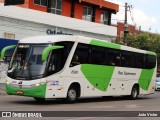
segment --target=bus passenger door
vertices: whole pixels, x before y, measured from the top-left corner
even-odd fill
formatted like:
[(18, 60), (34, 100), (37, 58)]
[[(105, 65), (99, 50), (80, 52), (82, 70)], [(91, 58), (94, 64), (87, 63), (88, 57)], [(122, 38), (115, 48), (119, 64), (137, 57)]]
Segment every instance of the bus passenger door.
[(48, 98), (55, 98), (62, 97), (63, 89), (63, 82), (60, 77), (60, 73), (59, 73), (63, 68), (64, 65), (62, 53), (63, 53), (63, 49), (57, 49), (55, 50), (50, 53), (51, 55), (49, 56), (49, 60), (47, 74), (48, 78), (47, 76), (47, 85), (46, 94)]
[(53, 76), (48, 76), (47, 79), (46, 96), (46, 98), (59, 98), (64, 97), (62, 96), (64, 91), (63, 88), (63, 82), (62, 78), (58, 75), (51, 75)]

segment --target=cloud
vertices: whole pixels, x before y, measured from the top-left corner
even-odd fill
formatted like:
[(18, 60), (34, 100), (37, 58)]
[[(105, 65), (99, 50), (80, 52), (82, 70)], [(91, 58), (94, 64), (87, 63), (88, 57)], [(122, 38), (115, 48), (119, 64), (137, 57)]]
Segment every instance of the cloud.
[[(145, 11), (144, 11), (140, 9), (138, 9), (134, 7), (135, 8), (131, 9), (132, 11), (131, 16), (129, 11), (127, 15), (128, 15), (127, 19), (128, 17), (128, 24), (134, 25), (136, 24), (137, 29), (140, 25), (142, 29), (142, 30), (149, 31), (149, 29), (150, 27), (152, 32), (159, 31), (160, 31), (160, 27), (159, 29), (158, 25), (160, 26), (158, 22), (159, 20), (160, 22), (160, 18), (149, 15), (146, 14)], [(119, 4), (119, 12), (117, 14), (113, 14), (112, 17), (112, 24), (117, 24), (117, 22), (124, 22), (125, 9), (124, 6), (125, 5), (124, 1), (120, 0), (106, 0), (117, 4)], [(153, 0), (152, 1), (150, 0), (136, 0), (144, 4), (145, 3), (153, 2)], [(131, 18), (131, 17), (134, 18), (134, 23)]]
[(141, 2), (147, 2), (151, 0), (149, 0), (138, 0)]
[[(129, 10), (127, 13), (128, 17), (127, 16), (128, 20), (128, 24), (135, 25), (136, 23), (136, 27), (142, 26), (141, 27), (142, 29), (148, 31), (150, 27), (151, 27), (158, 23), (158, 18), (151, 16), (148, 15), (143, 11), (139, 9), (134, 8), (130, 10), (132, 11), (130, 14)], [(112, 20), (113, 18), (112, 23), (115, 24), (117, 23), (115, 22), (124, 22), (125, 9), (122, 5), (124, 4), (122, 3), (118, 4), (120, 5), (119, 12), (117, 14), (113, 15), (112, 16)], [(134, 20), (134, 23), (133, 20), (131, 18), (135, 19)]]
[(151, 26), (157, 23), (157, 18), (156, 18), (152, 16), (148, 16), (148, 15), (144, 13), (145, 12), (139, 9), (134, 9), (133, 11), (133, 15), (136, 23), (137, 23), (138, 26), (142, 26), (142, 28), (146, 28)]

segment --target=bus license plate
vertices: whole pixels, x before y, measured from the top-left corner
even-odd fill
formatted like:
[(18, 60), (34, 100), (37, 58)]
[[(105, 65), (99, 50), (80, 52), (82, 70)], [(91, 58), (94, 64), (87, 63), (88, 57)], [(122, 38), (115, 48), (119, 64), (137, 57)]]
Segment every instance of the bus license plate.
[(23, 91), (22, 90), (18, 90), (17, 93), (18, 94), (23, 94)]

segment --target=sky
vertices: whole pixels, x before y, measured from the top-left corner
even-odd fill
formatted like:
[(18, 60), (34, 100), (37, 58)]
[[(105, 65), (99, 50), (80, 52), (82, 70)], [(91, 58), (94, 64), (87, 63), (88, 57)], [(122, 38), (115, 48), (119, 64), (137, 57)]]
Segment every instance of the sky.
[(119, 4), (119, 12), (117, 14), (113, 15), (112, 16), (112, 23), (116, 23), (117, 21), (122, 22), (124, 22), (124, 7), (126, 1), (128, 4), (128, 5), (132, 6), (131, 11), (130, 13), (128, 10), (128, 23), (136, 26), (137, 30), (141, 25), (141, 30), (147, 31), (155, 33), (160, 33), (160, 0), (105, 0), (108, 1)]

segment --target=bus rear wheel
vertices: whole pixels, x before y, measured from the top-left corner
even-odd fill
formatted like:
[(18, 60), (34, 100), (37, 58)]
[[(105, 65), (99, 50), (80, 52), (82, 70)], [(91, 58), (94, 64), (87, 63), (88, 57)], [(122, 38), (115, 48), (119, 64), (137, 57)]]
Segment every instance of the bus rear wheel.
[(75, 103), (77, 101), (78, 97), (78, 93), (76, 88), (71, 86), (68, 90), (66, 100), (67, 103)]
[(139, 94), (139, 90), (137, 86), (133, 86), (130, 97), (132, 100), (136, 100)]

